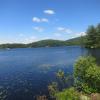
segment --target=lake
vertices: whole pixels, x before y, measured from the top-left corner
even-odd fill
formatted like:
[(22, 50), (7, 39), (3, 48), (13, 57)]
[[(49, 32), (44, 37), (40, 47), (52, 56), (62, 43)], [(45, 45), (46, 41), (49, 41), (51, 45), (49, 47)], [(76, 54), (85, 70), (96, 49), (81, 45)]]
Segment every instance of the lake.
[(56, 78), (55, 73), (60, 69), (64, 70), (67, 73), (73, 73), (73, 66), (75, 62), (79, 56), (87, 55), (91, 55), (90, 54), (96, 57), (99, 64), (100, 54), (100, 49), (90, 50), (88, 50), (79, 46), (67, 46), (65, 47), (59, 47), (41, 48), (22, 48), (6, 50), (0, 50), (0, 91), (2, 91), (4, 92), (2, 93), (7, 95), (7, 100), (35, 100), (35, 96), (40, 95), (48, 95), (48, 91), (47, 87), (51, 82), (56, 80)]

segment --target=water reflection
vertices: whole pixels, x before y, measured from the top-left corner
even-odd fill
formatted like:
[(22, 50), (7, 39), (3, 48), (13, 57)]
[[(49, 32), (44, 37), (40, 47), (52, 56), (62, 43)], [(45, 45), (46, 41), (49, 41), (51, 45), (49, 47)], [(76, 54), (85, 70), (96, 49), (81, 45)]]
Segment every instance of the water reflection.
[(90, 55), (96, 58), (97, 63), (100, 64), (100, 49), (88, 49), (88, 55)]

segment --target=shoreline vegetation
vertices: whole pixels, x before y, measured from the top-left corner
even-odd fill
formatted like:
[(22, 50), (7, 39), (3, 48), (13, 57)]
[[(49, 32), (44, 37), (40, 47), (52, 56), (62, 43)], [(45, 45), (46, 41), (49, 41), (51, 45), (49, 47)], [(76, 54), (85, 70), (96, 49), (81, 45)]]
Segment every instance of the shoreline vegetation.
[(60, 70), (58, 71), (56, 75), (59, 81), (55, 82), (52, 82), (48, 87), (49, 92), (51, 97), (52, 98), (56, 100), (100, 100), (100, 65), (99, 67), (96, 63), (96, 59), (91, 56), (86, 56), (88, 57), (80, 57), (76, 62), (74, 66), (73, 74), (72, 76), (74, 81), (72, 86), (68, 87), (66, 87), (66, 85), (70, 79), (71, 77), (65, 74), (64, 71)]
[(86, 39), (85, 44), (84, 44), (86, 48), (100, 48), (100, 23), (95, 26), (93, 25), (89, 26), (86, 32)]

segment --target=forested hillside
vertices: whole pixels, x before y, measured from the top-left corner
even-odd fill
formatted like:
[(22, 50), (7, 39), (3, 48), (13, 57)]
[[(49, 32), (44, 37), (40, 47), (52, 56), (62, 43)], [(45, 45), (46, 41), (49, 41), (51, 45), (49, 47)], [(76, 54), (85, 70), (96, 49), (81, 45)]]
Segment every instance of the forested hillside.
[(63, 46), (76, 45), (82, 45), (83, 44), (81, 40), (83, 39), (80, 37), (77, 38), (75, 38), (68, 40), (64, 41), (58, 40), (51, 40), (53, 39), (43, 40), (39, 41), (27, 44), (16, 44), (18, 43), (14, 44), (16, 43), (12, 44), (2, 44), (1, 43), (0, 48), (26, 48), (31, 47), (29, 48), (34, 47), (50, 47)]

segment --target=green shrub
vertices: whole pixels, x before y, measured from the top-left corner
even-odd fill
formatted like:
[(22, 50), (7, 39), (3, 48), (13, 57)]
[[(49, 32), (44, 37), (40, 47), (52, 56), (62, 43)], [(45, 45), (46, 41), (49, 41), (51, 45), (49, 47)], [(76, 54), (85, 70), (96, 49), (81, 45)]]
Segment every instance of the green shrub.
[(57, 82), (52, 82), (48, 87), (49, 93), (52, 98), (55, 98), (55, 95), (58, 91), (58, 86)]
[(79, 58), (79, 59), (76, 63), (74, 69), (74, 76), (75, 84), (76, 88), (86, 93), (89, 93), (100, 92), (100, 67), (96, 65), (95, 58), (89, 56), (87, 57), (83, 57)]
[(66, 89), (61, 92), (59, 92), (55, 94), (56, 100), (79, 100), (79, 93), (73, 88), (68, 88), (70, 89)]

